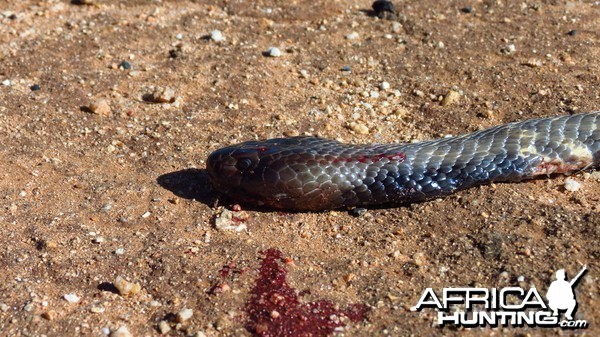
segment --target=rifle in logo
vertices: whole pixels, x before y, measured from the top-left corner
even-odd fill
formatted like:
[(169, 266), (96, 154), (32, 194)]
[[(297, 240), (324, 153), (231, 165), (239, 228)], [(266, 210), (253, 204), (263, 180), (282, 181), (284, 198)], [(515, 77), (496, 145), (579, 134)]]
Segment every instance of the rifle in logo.
[(560, 269), (556, 271), (556, 280), (552, 282), (547, 292), (546, 297), (548, 301), (548, 305), (552, 310), (554, 316), (558, 316), (560, 310), (566, 310), (565, 318), (569, 320), (573, 320), (572, 316), (577, 306), (575, 295), (573, 290), (576, 284), (587, 271), (587, 266), (583, 266), (582, 270), (570, 281), (566, 281), (565, 269)]

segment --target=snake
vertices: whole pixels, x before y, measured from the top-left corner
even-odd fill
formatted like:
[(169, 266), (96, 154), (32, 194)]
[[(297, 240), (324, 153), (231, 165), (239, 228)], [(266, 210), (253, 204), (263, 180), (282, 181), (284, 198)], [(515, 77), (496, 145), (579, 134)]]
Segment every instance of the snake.
[(598, 167), (600, 163), (600, 111), (588, 113), (533, 119), (505, 124), (458, 136), (412, 143), (356, 145), (312, 136), (301, 136), (244, 142), (215, 150), (206, 159), (207, 172), (214, 190), (239, 202), (285, 210), (309, 211), (407, 204), (446, 196), (458, 191), (484, 184), (496, 182), (516, 182), (546, 175), (571, 173), (575, 171)]

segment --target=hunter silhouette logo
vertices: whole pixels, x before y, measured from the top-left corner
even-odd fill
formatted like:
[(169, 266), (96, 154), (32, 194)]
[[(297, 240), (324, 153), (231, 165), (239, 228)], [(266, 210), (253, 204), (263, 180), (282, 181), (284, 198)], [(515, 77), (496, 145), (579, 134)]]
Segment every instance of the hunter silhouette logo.
[(572, 314), (573, 314), (577, 306), (575, 295), (573, 290), (579, 280), (587, 271), (587, 267), (584, 266), (577, 276), (569, 282), (566, 281), (565, 269), (559, 269), (556, 273), (556, 280), (552, 282), (548, 290), (546, 297), (548, 301), (548, 306), (553, 310), (553, 316), (558, 316), (560, 310), (566, 310), (565, 318), (569, 320), (573, 320)]
[[(470, 327), (489, 327), (507, 326), (520, 327), (524, 326), (535, 327), (560, 327), (564, 329), (575, 329), (588, 328), (587, 320), (574, 320), (573, 316), (577, 308), (577, 304), (574, 289), (587, 271), (588, 267), (584, 266), (577, 275), (568, 282), (566, 273), (564, 269), (560, 269), (555, 272), (555, 280), (551, 282), (546, 293), (547, 303), (535, 287), (524, 289), (520, 287), (490, 288), (443, 288), (440, 296), (431, 288), (425, 288), (416, 306), (412, 307), (411, 311), (420, 311), (427, 307), (437, 309), (438, 316), (437, 322), (440, 326), (451, 325)], [(560, 313), (564, 311), (565, 320), (560, 320)]]

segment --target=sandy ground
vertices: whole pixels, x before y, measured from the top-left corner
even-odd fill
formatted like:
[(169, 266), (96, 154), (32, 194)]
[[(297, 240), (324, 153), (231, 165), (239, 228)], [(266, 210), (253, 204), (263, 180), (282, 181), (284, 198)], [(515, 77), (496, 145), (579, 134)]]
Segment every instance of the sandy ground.
[[(357, 143), (406, 141), (435, 138), (530, 118), (600, 110), (600, 5), (594, 1), (395, 1), (397, 14), (382, 20), (370, 13), (371, 1), (144, 1), (90, 0), (87, 6), (64, 0), (0, 2), (0, 265), (0, 334), (8, 336), (60, 336), (108, 334), (124, 326), (135, 336), (154, 336), (169, 329), (172, 336), (276, 335), (272, 322), (282, 318), (291, 327), (304, 315), (306, 333), (354, 336), (381, 335), (487, 335), (491, 336), (592, 335), (600, 334), (599, 265), (600, 180), (582, 172), (571, 177), (583, 186), (576, 192), (565, 191), (563, 176), (517, 184), (500, 184), (472, 189), (444, 199), (395, 208), (372, 209), (358, 218), (345, 211), (294, 213), (250, 209), (238, 216), (239, 231), (215, 228), (215, 219), (221, 212), (204, 171), (206, 155), (217, 148), (241, 141), (307, 133)], [(589, 321), (587, 330), (526, 328), (468, 329), (436, 326), (435, 311), (410, 312), (425, 288), (535, 286), (544, 294), (559, 267), (571, 277), (586, 263), (589, 271), (575, 289), (579, 305), (576, 317)], [(261, 289), (284, 290), (280, 303), (302, 313), (295, 318), (275, 311), (258, 323)], [(148, 102), (155, 89), (173, 88), (174, 100), (162, 103)], [(126, 296), (116, 289), (118, 275), (142, 288)], [(270, 46), (280, 48), (281, 57), (265, 56)], [(221, 30), (224, 41), (210, 40), (212, 30)], [(92, 107), (104, 99), (108, 106)]]

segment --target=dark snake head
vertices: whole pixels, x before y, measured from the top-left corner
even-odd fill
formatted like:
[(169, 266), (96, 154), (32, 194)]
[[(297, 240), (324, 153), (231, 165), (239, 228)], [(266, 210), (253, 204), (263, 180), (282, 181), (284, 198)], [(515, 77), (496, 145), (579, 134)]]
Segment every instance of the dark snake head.
[(214, 188), (219, 191), (228, 195), (237, 192), (243, 195), (247, 193), (244, 187), (250, 181), (252, 181), (255, 170), (260, 160), (258, 156), (258, 152), (252, 149), (245, 149), (238, 146), (231, 146), (214, 151), (207, 159), (207, 169)]
[(280, 174), (271, 168), (281, 159), (281, 144), (272, 141), (260, 142), (252, 141), (230, 146), (215, 151), (207, 158), (207, 170), (213, 185), (216, 190), (237, 200), (254, 204), (273, 206), (281, 193), (282, 183)]
[(311, 152), (305, 148), (311, 143), (323, 141), (313, 137), (296, 137), (292, 138), (273, 139), (261, 142), (253, 141), (229, 146), (215, 151), (207, 158), (207, 170), (214, 188), (218, 191), (237, 200), (262, 206), (290, 209), (321, 209), (330, 197), (332, 193), (338, 195), (337, 189), (329, 188), (329, 184), (322, 184), (315, 181), (316, 177), (313, 173), (323, 171), (319, 168), (311, 168), (306, 160), (311, 160), (316, 163), (317, 154)]

